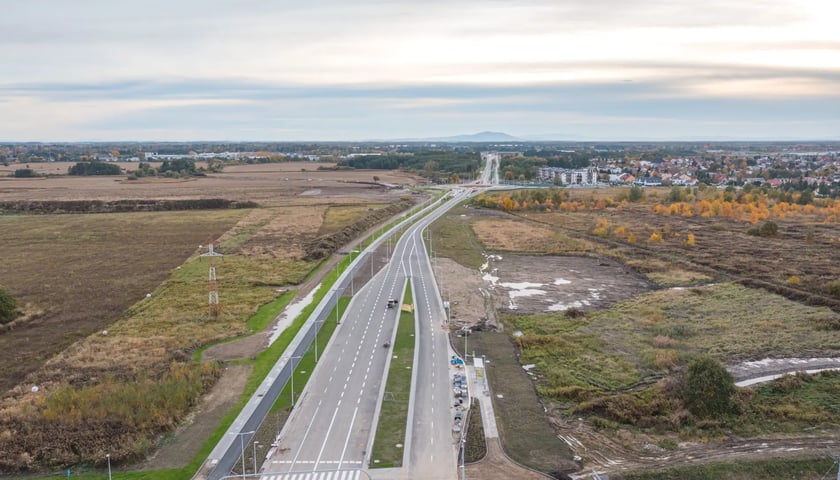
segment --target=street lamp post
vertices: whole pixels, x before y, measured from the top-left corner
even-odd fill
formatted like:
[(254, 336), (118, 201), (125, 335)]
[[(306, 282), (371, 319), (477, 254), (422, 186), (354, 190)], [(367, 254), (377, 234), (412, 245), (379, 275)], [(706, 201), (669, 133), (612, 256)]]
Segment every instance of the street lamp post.
[(303, 358), (300, 356), (293, 356), (290, 358), (291, 362), (291, 372), (290, 376), (291, 386), (291, 403), (293, 407), (295, 404), (294, 381), (294, 377), (295, 365), (294, 360)]
[(257, 445), (261, 442), (255, 441), (253, 444), (253, 454), (254, 470), (254, 474), (257, 474)]
[[(316, 336), (314, 341), (314, 345), (315, 363), (319, 362), (318, 361), (318, 335), (320, 327), (323, 323), (324, 322), (317, 322), (316, 320), (315, 326), (316, 332)], [(337, 309), (337, 304), (336, 307)]]
[(107, 465), (108, 471), (108, 479), (111, 480), (112, 478), (111, 469), (110, 458), (110, 454), (106, 454)]
[(245, 467), (244, 446), (244, 435), (255, 434), (255, 431), (249, 431), (247, 432), (241, 432), (234, 434), (239, 437), (240, 441), (241, 451), (242, 473), (242, 477), (244, 480), (246, 473)]

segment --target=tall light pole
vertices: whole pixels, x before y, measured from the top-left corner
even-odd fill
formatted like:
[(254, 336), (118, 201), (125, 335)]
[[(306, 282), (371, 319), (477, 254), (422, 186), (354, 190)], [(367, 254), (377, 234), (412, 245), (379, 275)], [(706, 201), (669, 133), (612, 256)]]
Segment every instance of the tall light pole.
[(261, 442), (255, 441), (253, 444), (253, 454), (254, 470), (254, 474), (257, 474), (257, 445)]
[(111, 480), (112, 478), (111, 469), (110, 458), (110, 454), (106, 454), (107, 465), (108, 471), (108, 479)]
[(291, 362), (291, 372), (290, 376), (291, 386), (291, 403), (293, 407), (295, 404), (294, 381), (294, 377), (295, 365), (294, 360), (303, 358), (300, 356), (293, 356), (290, 358)]
[(314, 347), (315, 361), (316, 365), (318, 361), (318, 335), (320, 327), (323, 323), (324, 322), (317, 322), (317, 320), (315, 325), (316, 329), (316, 334), (314, 342)]
[(240, 441), (241, 451), (242, 473), (242, 477), (244, 480), (246, 473), (245, 468), (244, 445), (244, 435), (255, 434), (255, 431), (250, 431), (248, 432), (241, 432), (234, 434), (239, 437)]

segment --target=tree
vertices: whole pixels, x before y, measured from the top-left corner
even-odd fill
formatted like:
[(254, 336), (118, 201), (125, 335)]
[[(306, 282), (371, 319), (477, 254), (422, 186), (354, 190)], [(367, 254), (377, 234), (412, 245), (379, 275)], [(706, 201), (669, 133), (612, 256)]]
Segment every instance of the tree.
[(461, 183), (461, 179), (459, 175), (457, 173), (453, 173), (450, 177), (450, 183), (455, 184), (459, 184)]
[(27, 178), (36, 177), (38, 176), (34, 170), (29, 168), (24, 168), (26, 169), (16, 169), (14, 173), (14, 177), (17, 178)]
[(114, 163), (97, 162), (79, 162), (68, 168), (68, 175), (78, 175), (82, 176), (93, 175), (120, 175), (122, 172), (120, 166)]
[(644, 196), (644, 192), (641, 187), (637, 186), (632, 186), (629, 191), (628, 196), (628, 200), (631, 202), (638, 202), (642, 200)]
[(733, 377), (719, 361), (707, 356), (698, 356), (691, 361), (688, 367), (688, 371), (683, 386), (683, 400), (688, 410), (698, 417), (712, 417), (721, 416), (734, 411), (732, 397), (736, 391)]
[(0, 324), (8, 323), (14, 320), (17, 316), (16, 302), (14, 298), (2, 289), (0, 289)]
[(380, 177), (375, 175), (371, 178), (373, 178), (373, 181), (378, 183), (380, 181)]

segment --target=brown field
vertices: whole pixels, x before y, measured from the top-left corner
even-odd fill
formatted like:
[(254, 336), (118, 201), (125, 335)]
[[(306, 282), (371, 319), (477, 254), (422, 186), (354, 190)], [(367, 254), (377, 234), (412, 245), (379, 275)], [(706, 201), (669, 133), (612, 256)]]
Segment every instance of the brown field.
[(199, 244), (205, 243), (208, 234), (220, 235), (234, 225), (246, 211), (208, 211), (84, 215), (0, 216), (0, 241), (3, 245), (3, 260), (0, 264), (0, 283), (15, 296), (29, 315), (8, 331), (0, 334), (0, 390), (4, 391), (20, 382), (26, 374), (37, 369), (56, 353), (76, 341), (105, 328), (117, 318), (127, 306), (139, 300), (169, 276), (170, 271), (193, 254)]
[[(304, 246), (314, 238), (342, 233), (409, 193), (367, 184), (375, 173), (384, 181), (412, 184), (415, 178), (388, 172), (315, 172), (316, 164), (298, 163), (230, 167), (225, 173), (186, 181), (157, 180), (130, 183), (109, 177), (55, 177), (36, 179), (0, 179), (0, 200), (52, 200), (146, 198), (222, 198), (258, 201), (263, 209), (108, 214), (0, 215), (0, 241), (4, 245), (0, 284), (16, 297), (27, 314), (0, 333), (0, 419), (0, 471), (97, 460), (105, 444), (119, 445), (111, 450), (113, 461), (133, 461), (150, 452), (161, 435), (173, 429), (222, 371), (212, 365), (196, 369), (188, 359), (193, 349), (213, 341), (249, 333), (245, 323), (258, 306), (275, 298), (279, 292), (303, 281), (318, 261), (303, 261)], [(219, 249), (227, 255), (218, 267), (223, 313), (217, 320), (207, 319), (206, 263), (195, 258), (198, 244), (205, 244), (209, 233), (219, 238)], [(147, 411), (125, 411), (120, 405), (141, 400)], [(168, 401), (172, 389), (184, 395)], [(33, 384), (41, 387), (37, 395), (28, 391)], [(206, 418), (210, 429), (219, 419)]]
[[(320, 168), (331, 168), (333, 164), (305, 162), (290, 162), (286, 163), (228, 166), (222, 173), (186, 179), (146, 178), (130, 182), (123, 176), (52, 177), (26, 179), (0, 178), (0, 201), (17, 200), (110, 200), (121, 199), (224, 198), (232, 200), (251, 200), (266, 206), (286, 205), (290, 198), (300, 197), (307, 203), (321, 199), (349, 198), (374, 199), (383, 199), (383, 188), (372, 185), (373, 176), (378, 176), (382, 183), (397, 185), (413, 185), (425, 182), (420, 178), (396, 171), (350, 170), (317, 170)], [(44, 169), (57, 163), (30, 164)], [(395, 189), (390, 198), (396, 198), (405, 193)], [(62, 166), (62, 171), (66, 173), (68, 167)], [(0, 167), (7, 170), (13, 167)]]

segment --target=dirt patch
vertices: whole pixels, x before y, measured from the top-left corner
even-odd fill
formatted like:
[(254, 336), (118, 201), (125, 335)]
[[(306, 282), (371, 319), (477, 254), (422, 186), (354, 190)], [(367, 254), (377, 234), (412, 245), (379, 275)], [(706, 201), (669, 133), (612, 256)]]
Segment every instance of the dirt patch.
[(176, 432), (165, 439), (161, 447), (154, 454), (138, 465), (129, 467), (128, 470), (156, 470), (174, 468), (181, 468), (187, 465), (214, 431), (221, 420), (237, 402), (246, 382), (251, 370), (251, 365), (228, 365), (215, 385), (202, 399), (199, 407), (191, 413), (182, 426)]
[(502, 255), (490, 255), (482, 271), (487, 290), (498, 296), (503, 303), (502, 310), (524, 314), (543, 312), (562, 312), (574, 308), (581, 310), (605, 308), (619, 300), (630, 298), (654, 288), (652, 283), (618, 263), (609, 259), (590, 257)]
[(453, 324), (472, 328), (484, 321), (496, 328), (502, 328), (497, 318), (493, 294), (488, 290), (486, 282), (479, 271), (465, 267), (448, 258), (442, 257), (436, 257), (433, 264), (443, 299), (450, 301), (450, 317)]

